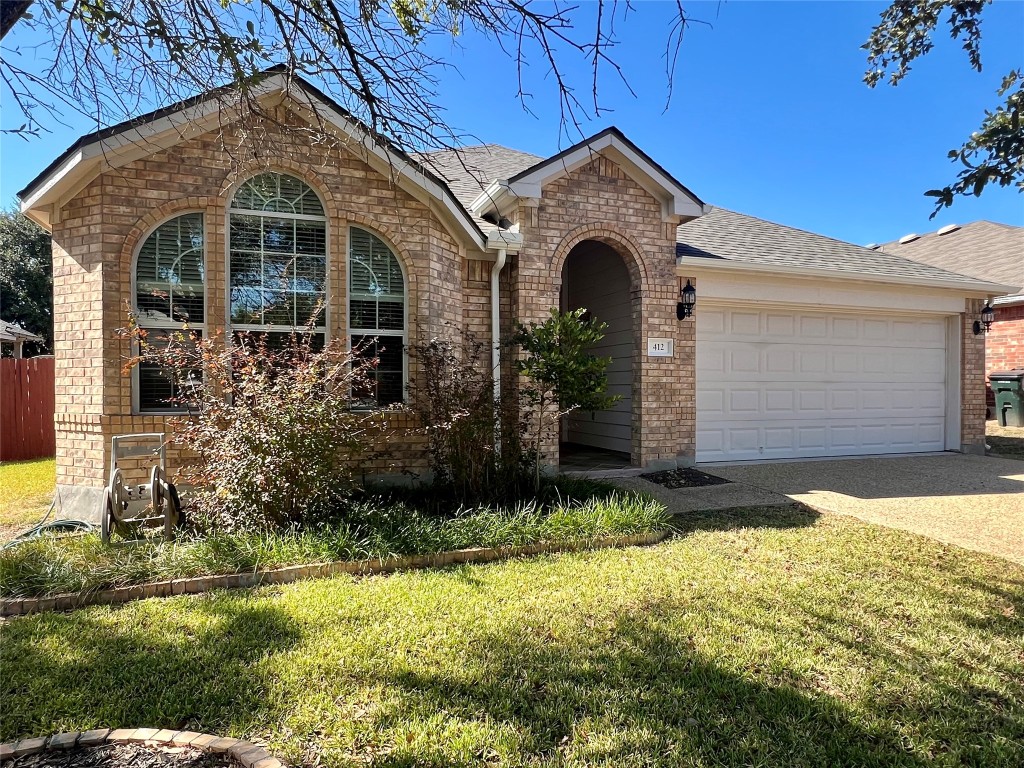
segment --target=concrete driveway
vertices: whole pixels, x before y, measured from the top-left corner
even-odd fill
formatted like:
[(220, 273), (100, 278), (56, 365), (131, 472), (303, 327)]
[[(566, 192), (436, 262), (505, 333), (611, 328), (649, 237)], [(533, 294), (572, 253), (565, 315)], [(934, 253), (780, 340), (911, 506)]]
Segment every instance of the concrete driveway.
[(870, 522), (918, 533), (949, 543), (1024, 563), (1024, 461), (956, 454), (926, 456), (785, 462), (704, 467), (705, 471), (733, 481), (783, 495), (821, 511), (851, 515)]

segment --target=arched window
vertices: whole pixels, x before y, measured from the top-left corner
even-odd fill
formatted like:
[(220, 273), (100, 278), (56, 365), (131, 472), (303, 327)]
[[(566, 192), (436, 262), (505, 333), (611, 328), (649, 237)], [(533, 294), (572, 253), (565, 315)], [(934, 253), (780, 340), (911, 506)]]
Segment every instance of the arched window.
[(373, 372), (376, 388), (373, 398), (377, 405), (386, 405), (403, 401), (405, 385), (405, 346), (407, 338), (406, 317), (406, 288), (404, 275), (398, 258), (381, 239), (368, 231), (352, 226), (349, 231), (349, 324), (350, 342), (353, 349), (363, 348), (368, 355), (379, 357), (379, 363)]
[[(204, 222), (202, 213), (187, 213), (168, 220), (156, 228), (144, 241), (137, 255), (134, 278), (135, 293), (134, 300), (139, 326), (146, 331), (150, 343), (158, 343), (161, 336), (186, 326), (201, 335), (205, 328)], [(144, 363), (136, 367), (135, 407), (139, 412), (172, 411), (179, 409), (169, 401), (178, 395), (171, 381), (156, 365)]]
[(244, 181), (235, 194), (229, 207), (229, 261), (230, 321), (233, 331), (267, 332), (270, 341), (310, 328), (323, 340), (326, 330), (327, 220), (322, 202), (312, 188), (300, 179), (277, 173), (264, 173)]

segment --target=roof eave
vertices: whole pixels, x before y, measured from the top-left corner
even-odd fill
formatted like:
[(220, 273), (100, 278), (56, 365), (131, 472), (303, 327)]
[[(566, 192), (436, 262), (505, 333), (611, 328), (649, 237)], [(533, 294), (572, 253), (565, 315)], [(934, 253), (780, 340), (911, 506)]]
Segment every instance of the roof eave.
[(769, 273), (799, 277), (856, 281), (957, 291), (979, 297), (992, 297), (1018, 290), (1012, 287), (983, 281), (968, 281), (946, 280), (935, 278), (919, 278), (852, 272), (785, 265), (773, 265), (703, 257), (679, 256), (677, 260), (677, 274), (684, 276), (690, 275), (693, 269), (701, 270), (747, 272), (763, 274)]
[[(118, 131), (102, 131), (83, 137), (26, 187), (20, 194), (22, 212), (48, 230), (52, 228), (54, 208), (60, 207), (106, 167), (116, 168), (153, 151), (173, 145), (188, 137), (208, 131), (224, 118), (224, 105), (215, 97), (225, 89), (218, 89), (201, 98), (189, 100), (178, 110), (162, 110), (152, 113), (155, 119), (143, 123), (135, 122)], [(440, 213), (468, 245), (484, 250), (487, 238), (468, 212), (443, 183), (401, 151), (383, 147), (343, 108), (320, 91), (300, 78), (291, 78), (283, 71), (272, 71), (254, 90), (254, 97), (262, 101), (287, 98), (299, 109), (314, 110), (330, 124), (356, 142), (364, 151), (364, 157), (388, 168), (407, 189), (411, 185), (423, 191), (426, 197), (440, 202)]]
[[(1011, 306), (1020, 304), (1024, 304), (1024, 294), (1020, 293), (1015, 293), (1008, 295), (998, 296), (992, 299), (992, 304), (996, 306)], [(1020, 287), (1015, 290), (1020, 290)]]

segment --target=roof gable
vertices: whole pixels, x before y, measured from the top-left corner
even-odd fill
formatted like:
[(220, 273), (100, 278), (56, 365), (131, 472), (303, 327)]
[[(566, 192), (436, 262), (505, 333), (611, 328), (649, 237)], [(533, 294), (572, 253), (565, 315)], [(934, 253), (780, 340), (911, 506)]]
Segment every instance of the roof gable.
[(500, 215), (505, 214), (517, 198), (541, 198), (544, 185), (575, 170), (592, 161), (595, 155), (604, 155), (614, 161), (628, 175), (661, 203), (663, 220), (685, 221), (703, 215), (704, 203), (632, 142), (618, 128), (610, 127), (553, 156), (524, 169), (505, 179), (499, 178), (486, 188), (471, 204), (470, 209), (477, 216), (493, 211)]
[[(19, 193), (21, 211), (46, 229), (52, 229), (53, 214), (100, 174), (212, 130), (226, 120), (240, 119), (243, 113), (240, 103), (224, 104), (222, 97), (232, 92), (231, 87), (222, 87), (108, 128), (85, 135), (55, 160)], [(376, 170), (392, 177), (400, 187), (428, 205), (435, 199), (443, 205), (431, 205), (451, 232), (463, 242), (483, 249), (487, 240), (477, 222), (445, 183), (419, 162), (392, 144), (374, 136), (344, 108), (306, 81), (279, 68), (266, 71), (263, 80), (254, 88), (253, 95), (264, 107), (284, 103), (302, 119), (328, 126), (348, 140), (347, 148)]]

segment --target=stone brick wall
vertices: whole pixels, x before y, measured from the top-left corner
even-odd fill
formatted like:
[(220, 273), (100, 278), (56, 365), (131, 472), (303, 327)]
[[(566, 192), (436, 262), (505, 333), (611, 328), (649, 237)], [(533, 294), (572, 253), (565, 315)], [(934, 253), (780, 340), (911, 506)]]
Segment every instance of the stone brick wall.
[[(117, 337), (117, 329), (125, 326), (131, 294), (134, 254), (154, 227), (171, 217), (191, 210), (204, 213), (207, 335), (224, 334), (227, 316), (226, 247), (227, 206), (237, 184), (255, 173), (271, 170), (301, 177), (322, 196), (328, 217), (328, 327), (332, 337), (346, 335), (347, 227), (355, 224), (375, 232), (391, 246), (405, 268), (408, 286), (408, 336), (412, 340), (422, 333), (441, 333), (468, 320), (480, 327), (481, 293), (490, 289), (479, 280), (479, 269), (464, 273), (465, 252), (428, 208), (364, 162), (356, 149), (350, 152), (341, 142), (313, 141), (304, 123), (280, 107), (271, 120), (260, 120), (198, 136), (101, 174), (70, 200), (54, 217), (54, 242), (57, 463), (58, 482), (71, 498), (82, 488), (90, 488), (96, 498), (109, 470), (110, 437), (120, 432), (167, 431), (167, 417), (132, 414), (132, 380), (121, 368), (132, 353), (129, 342)], [(425, 466), (422, 444), (411, 440), (392, 467), (417, 470)], [(472, 304), (464, 317), (464, 286)], [(172, 453), (170, 464), (180, 463), (181, 457)]]
[(961, 324), (962, 336), (961, 359), (961, 443), (963, 451), (971, 453), (984, 453), (985, 437), (986, 401), (985, 334), (975, 335), (973, 331), (973, 322), (979, 315), (984, 303), (983, 299), (967, 299)]
[[(545, 185), (540, 200), (520, 204), (517, 217), (525, 238), (525, 247), (514, 263), (513, 304), (515, 317), (523, 322), (542, 321), (559, 304), (563, 265), (574, 245), (591, 239), (610, 245), (622, 257), (630, 273), (634, 332), (632, 462), (638, 465), (664, 464), (673, 466), (680, 460), (692, 460), (694, 448), (693, 370), (685, 371), (685, 362), (694, 360), (693, 320), (683, 323), (691, 328), (682, 328), (674, 313), (679, 289), (675, 271), (675, 229), (678, 221), (663, 221), (661, 204), (611, 160), (600, 155), (587, 164)], [(647, 358), (646, 338), (667, 337), (677, 340), (674, 358)], [(549, 463), (558, 463), (557, 429), (545, 436), (542, 452)]]

